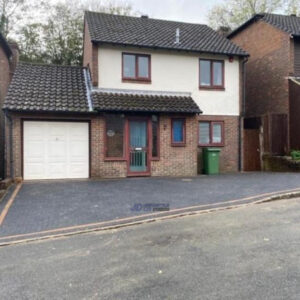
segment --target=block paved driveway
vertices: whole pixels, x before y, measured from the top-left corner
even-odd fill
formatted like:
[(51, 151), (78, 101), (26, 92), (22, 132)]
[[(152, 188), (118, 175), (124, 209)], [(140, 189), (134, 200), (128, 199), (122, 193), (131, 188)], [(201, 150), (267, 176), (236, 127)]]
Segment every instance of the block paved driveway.
[[(5, 236), (35, 232), (71, 226), (118, 219), (152, 212), (147, 204), (154, 205), (158, 204), (169, 205), (170, 210), (197, 205), (208, 204), (206, 208), (217, 203), (252, 196), (291, 189), (300, 188), (300, 174), (294, 173), (243, 173), (241, 174), (230, 174), (215, 176), (201, 176), (189, 179), (177, 178), (133, 178), (113, 180), (103, 180), (30, 182), (24, 183), (9, 210), (0, 229), (0, 236)], [(9, 197), (8, 195), (0, 205), (1, 212)]]

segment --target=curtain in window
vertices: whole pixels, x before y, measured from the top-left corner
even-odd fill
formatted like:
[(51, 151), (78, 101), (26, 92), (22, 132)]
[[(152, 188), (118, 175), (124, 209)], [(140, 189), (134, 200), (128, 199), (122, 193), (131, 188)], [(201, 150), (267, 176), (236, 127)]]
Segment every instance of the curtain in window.
[(137, 147), (144, 147), (146, 146), (147, 130), (147, 124), (146, 122), (142, 122), (136, 121), (138, 122), (132, 121), (130, 123), (130, 146), (134, 148)]
[(123, 157), (124, 133), (124, 118), (120, 115), (107, 115), (106, 118), (106, 157)]
[(210, 123), (208, 122), (200, 122), (199, 125), (199, 143), (202, 144), (209, 144), (210, 142)]
[(127, 54), (123, 56), (123, 76), (129, 78), (135, 78), (136, 74), (135, 73), (136, 63), (135, 56), (133, 55), (127, 55)]
[(210, 86), (211, 84), (211, 62), (207, 60), (200, 60), (200, 85), (203, 86)]
[(213, 124), (213, 139), (212, 137), (213, 141), (211, 142), (216, 143), (221, 143), (222, 141), (222, 129), (221, 124)]
[(155, 114), (153, 117), (152, 115), (152, 157), (158, 157), (158, 132), (159, 128), (158, 123), (158, 118)]
[(213, 85), (218, 86), (222, 86), (223, 82), (223, 76), (222, 63), (220, 62), (213, 62)]
[(149, 76), (149, 57), (141, 56), (139, 56), (138, 59), (138, 77), (144, 78), (148, 78)]

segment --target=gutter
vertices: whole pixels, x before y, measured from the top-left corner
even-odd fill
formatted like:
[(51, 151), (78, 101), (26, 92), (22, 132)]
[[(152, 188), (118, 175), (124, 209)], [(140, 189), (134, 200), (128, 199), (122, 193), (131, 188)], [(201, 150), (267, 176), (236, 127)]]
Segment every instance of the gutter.
[(239, 120), (239, 171), (243, 171), (243, 161), (242, 163), (243, 155), (243, 121), (245, 114), (246, 94), (246, 64), (248, 61), (248, 57), (247, 57), (243, 59), (242, 64), (242, 81), (243, 79), (242, 88), (242, 108)]
[[(97, 45), (109, 45), (121, 47), (143, 48), (155, 50), (163, 50), (179, 52), (195, 53), (200, 55), (201, 54), (219, 55), (230, 56), (247, 57), (250, 55), (247, 53), (239, 53), (241, 54), (235, 53), (216, 51), (200, 50), (196, 50), (187, 48), (183, 48), (177, 47), (179, 48), (159, 46), (150, 45), (136, 44), (117, 42), (110, 42), (102, 41), (91, 39), (91, 42)], [(227, 39), (226, 37), (223, 39)]]
[[(8, 144), (9, 148), (10, 164), (10, 176), (12, 180), (14, 177), (14, 170), (13, 147), (13, 122), (11, 116), (9, 115), (7, 110), (4, 110), (5, 117), (5, 123), (6, 123), (8, 119), (9, 123), (9, 137)], [(5, 179), (7, 176), (6, 159), (5, 160)], [(7, 150), (7, 143), (6, 134), (5, 137), (5, 150)], [(5, 127), (6, 129), (6, 126)]]
[(83, 68), (84, 77), (85, 81), (86, 89), (86, 94), (88, 102), (89, 111), (92, 112), (93, 110), (93, 108), (91, 96), (91, 80), (89, 71), (85, 68)]
[(292, 82), (299, 86), (300, 84), (300, 82), (299, 81), (294, 78), (296, 77), (288, 77), (287, 79), (291, 80)]

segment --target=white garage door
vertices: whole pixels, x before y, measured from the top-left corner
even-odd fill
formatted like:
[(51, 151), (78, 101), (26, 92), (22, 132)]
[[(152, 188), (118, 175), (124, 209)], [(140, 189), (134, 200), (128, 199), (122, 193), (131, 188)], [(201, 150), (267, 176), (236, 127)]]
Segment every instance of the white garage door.
[(89, 127), (87, 122), (57, 122), (35, 121), (25, 121), (23, 129), (24, 153), (24, 179), (50, 179), (73, 178), (89, 178)]

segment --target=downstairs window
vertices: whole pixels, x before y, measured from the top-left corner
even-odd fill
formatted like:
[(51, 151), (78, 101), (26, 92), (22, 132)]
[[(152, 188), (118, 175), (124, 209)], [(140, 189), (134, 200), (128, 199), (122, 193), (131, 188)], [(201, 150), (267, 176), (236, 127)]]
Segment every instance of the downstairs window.
[(200, 121), (199, 124), (199, 139), (198, 141), (200, 146), (223, 146), (224, 144), (224, 122), (220, 121)]

